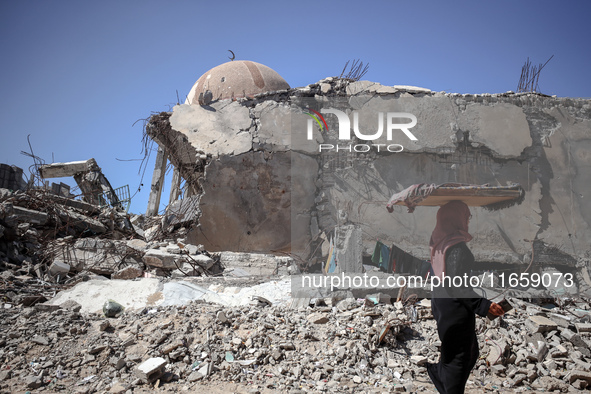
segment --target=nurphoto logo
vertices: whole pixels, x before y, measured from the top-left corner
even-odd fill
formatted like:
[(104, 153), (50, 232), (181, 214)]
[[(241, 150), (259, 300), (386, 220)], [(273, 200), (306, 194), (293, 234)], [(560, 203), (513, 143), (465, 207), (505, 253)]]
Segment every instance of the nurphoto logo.
[[(319, 132), (327, 134), (329, 130), (326, 120), (322, 114), (331, 114), (336, 116), (338, 123), (338, 142), (349, 143), (345, 145), (338, 144), (323, 143), (319, 144), (319, 152), (334, 151), (345, 151), (362, 153), (372, 150), (372, 146), (377, 152), (388, 150), (390, 152), (400, 152), (404, 149), (402, 145), (398, 144), (374, 143), (370, 144), (366, 143), (356, 144), (351, 143), (352, 139), (351, 130), (358, 139), (364, 141), (375, 141), (382, 137), (384, 130), (384, 123), (386, 123), (386, 139), (389, 143), (393, 138), (394, 132), (400, 130), (410, 141), (418, 141), (416, 137), (409, 129), (417, 125), (417, 117), (411, 113), (401, 112), (378, 112), (378, 128), (376, 132), (366, 134), (361, 131), (359, 125), (359, 111), (352, 111), (353, 120), (351, 125), (351, 121), (348, 115), (343, 111), (332, 108), (322, 108), (320, 112), (307, 108), (305, 113), (312, 118), (307, 120), (307, 140), (314, 140), (314, 124), (317, 124)], [(399, 122), (402, 120), (410, 120), (410, 122)]]

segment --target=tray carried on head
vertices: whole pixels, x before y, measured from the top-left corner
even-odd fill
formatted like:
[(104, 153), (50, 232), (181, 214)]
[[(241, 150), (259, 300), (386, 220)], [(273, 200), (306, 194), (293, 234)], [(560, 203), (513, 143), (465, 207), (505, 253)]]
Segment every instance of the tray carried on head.
[(411, 213), (416, 206), (441, 206), (453, 200), (461, 200), (469, 206), (479, 207), (483, 207), (490, 210), (495, 210), (505, 208), (522, 202), (525, 194), (524, 189), (518, 184), (514, 184), (506, 186), (472, 185), (468, 184), (446, 183), (441, 185), (429, 184), (419, 184), (413, 185), (402, 191), (393, 195), (387, 205), (387, 209), (391, 212), (393, 211), (393, 205), (406, 205)]

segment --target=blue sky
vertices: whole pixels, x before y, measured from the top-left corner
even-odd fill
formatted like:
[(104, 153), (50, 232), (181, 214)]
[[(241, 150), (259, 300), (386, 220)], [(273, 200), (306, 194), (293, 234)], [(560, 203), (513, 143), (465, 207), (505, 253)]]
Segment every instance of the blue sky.
[[(591, 34), (591, 1), (368, 1), (228, 2), (168, 1), (0, 1), (0, 119), (0, 162), (19, 166), (27, 172), (34, 161), (20, 152), (30, 150), (26, 139), (29, 134), (34, 152), (48, 163), (82, 160), (94, 157), (114, 187), (129, 184), (133, 197), (131, 212), (142, 213), (146, 210), (153, 161), (142, 180), (138, 161), (119, 161), (141, 158), (142, 121), (153, 112), (168, 111), (177, 101), (177, 89), (182, 102), (196, 80), (209, 69), (227, 61), (230, 49), (234, 51), (237, 59), (257, 61), (275, 69), (293, 87), (304, 86), (329, 76), (339, 75), (347, 59), (360, 59), (371, 66), (364, 79), (388, 85), (399, 84), (421, 86), (437, 91), (465, 93), (497, 93), (516, 89), (522, 66), (528, 56), (535, 65), (555, 55), (540, 76), (540, 92), (565, 97), (591, 97), (591, 52), (587, 47)], [(168, 200), (164, 192), (162, 208)]]

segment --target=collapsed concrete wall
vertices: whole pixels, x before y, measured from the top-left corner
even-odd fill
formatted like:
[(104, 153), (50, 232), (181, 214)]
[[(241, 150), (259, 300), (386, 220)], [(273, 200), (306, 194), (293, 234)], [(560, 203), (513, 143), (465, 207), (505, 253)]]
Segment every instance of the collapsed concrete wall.
[[(328, 239), (338, 224), (355, 224), (361, 229), (365, 251), (372, 252), (376, 239), (395, 244), (421, 258), (428, 258), (428, 240), (435, 223), (435, 208), (424, 207), (409, 215), (403, 207), (388, 215), (384, 206), (392, 194), (412, 184), (454, 182), (499, 185), (517, 182), (526, 190), (525, 200), (519, 205), (495, 212), (473, 207), (470, 230), (474, 237), (471, 247), (477, 259), (500, 263), (529, 261), (531, 246), (528, 240), (537, 240), (537, 251), (551, 260), (553, 252), (562, 264), (573, 265), (579, 260), (589, 258), (588, 242), (591, 222), (591, 203), (588, 198), (591, 176), (591, 100), (561, 98), (529, 93), (480, 94), (451, 94), (406, 86), (389, 87), (366, 81), (352, 82), (335, 78), (329, 78), (306, 87), (260, 94), (252, 98), (219, 101), (206, 105), (176, 105), (164, 127), (147, 127), (148, 135), (160, 134), (157, 142), (167, 144), (162, 135), (176, 135), (165, 148), (173, 151), (180, 140), (193, 155), (177, 162), (183, 168), (201, 162), (199, 177), (186, 176), (200, 193), (200, 226), (192, 231), (193, 242), (205, 245), (206, 249), (259, 252), (298, 252), (304, 258), (319, 252), (321, 239)], [(335, 115), (325, 115), (327, 130), (306, 139), (307, 115), (302, 107), (319, 108), (339, 101), (348, 115), (357, 110), (364, 130), (375, 131), (379, 127), (377, 114), (392, 112), (413, 114), (418, 121), (411, 131), (418, 139), (411, 141), (399, 130), (390, 141), (385, 135), (371, 141), (353, 137), (352, 142), (338, 151), (320, 151), (319, 144), (339, 146)], [(389, 143), (403, 146), (402, 151), (388, 151)]]

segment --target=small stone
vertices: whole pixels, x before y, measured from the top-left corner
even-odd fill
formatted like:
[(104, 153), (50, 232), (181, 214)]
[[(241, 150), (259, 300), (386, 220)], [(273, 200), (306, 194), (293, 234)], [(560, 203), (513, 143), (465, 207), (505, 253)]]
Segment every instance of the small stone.
[(203, 378), (205, 376), (198, 371), (194, 371), (188, 376), (187, 380), (190, 382), (194, 382), (199, 380)]
[(11, 378), (12, 374), (12, 371), (10, 370), (5, 370), (0, 372), (0, 382), (2, 382)]
[(46, 337), (38, 335), (36, 335), (30, 340), (33, 342), (37, 344), (43, 345), (45, 346), (49, 345), (48, 339)]
[(111, 326), (110, 322), (107, 320), (103, 320), (99, 325), (99, 331), (103, 332), (110, 328)]
[(329, 83), (320, 83), (320, 88), (322, 93), (326, 94), (326, 93), (330, 92), (330, 91), (332, 87)]
[(133, 239), (128, 241), (127, 242), (127, 246), (141, 252), (144, 252), (147, 248), (147, 243), (144, 241), (140, 239)]
[(103, 344), (102, 345), (98, 345), (94, 346), (89, 349), (88, 353), (92, 355), (97, 354), (101, 352), (107, 348), (107, 345)]
[(276, 361), (279, 361), (277, 360), (281, 359), (282, 355), (281, 351), (278, 349), (274, 349), (271, 353), (271, 357)]
[(360, 376), (356, 375), (353, 378), (353, 382), (357, 384), (363, 383), (362, 382), (362, 378)]
[(175, 340), (170, 344), (164, 347), (162, 351), (163, 354), (168, 354), (180, 347), (184, 345), (182, 340)]
[(117, 358), (114, 363), (114, 365), (115, 369), (119, 370), (126, 366), (126, 362), (124, 358)]
[(205, 377), (209, 376), (209, 375), (211, 371), (211, 364), (208, 362), (204, 362), (206, 363), (201, 364), (199, 370), (197, 371)]
[(122, 384), (118, 382), (114, 384), (109, 391), (109, 393), (122, 394), (126, 392), (127, 391), (127, 387)]
[(166, 247), (166, 252), (173, 254), (179, 254), (181, 253), (180, 248), (179, 246), (175, 244), (171, 244)]
[(122, 305), (117, 302), (112, 300), (109, 300), (104, 303), (103, 308), (103, 312), (106, 317), (110, 317), (113, 318), (118, 316), (123, 312), (124, 308)]
[(217, 320), (221, 323), (225, 324), (226, 323), (230, 323), (230, 321), (227, 317), (225, 313), (222, 311), (218, 311), (216, 315)]
[(296, 347), (295, 346), (292, 342), (283, 342), (279, 344), (279, 348), (281, 349), (288, 350), (295, 350)]

